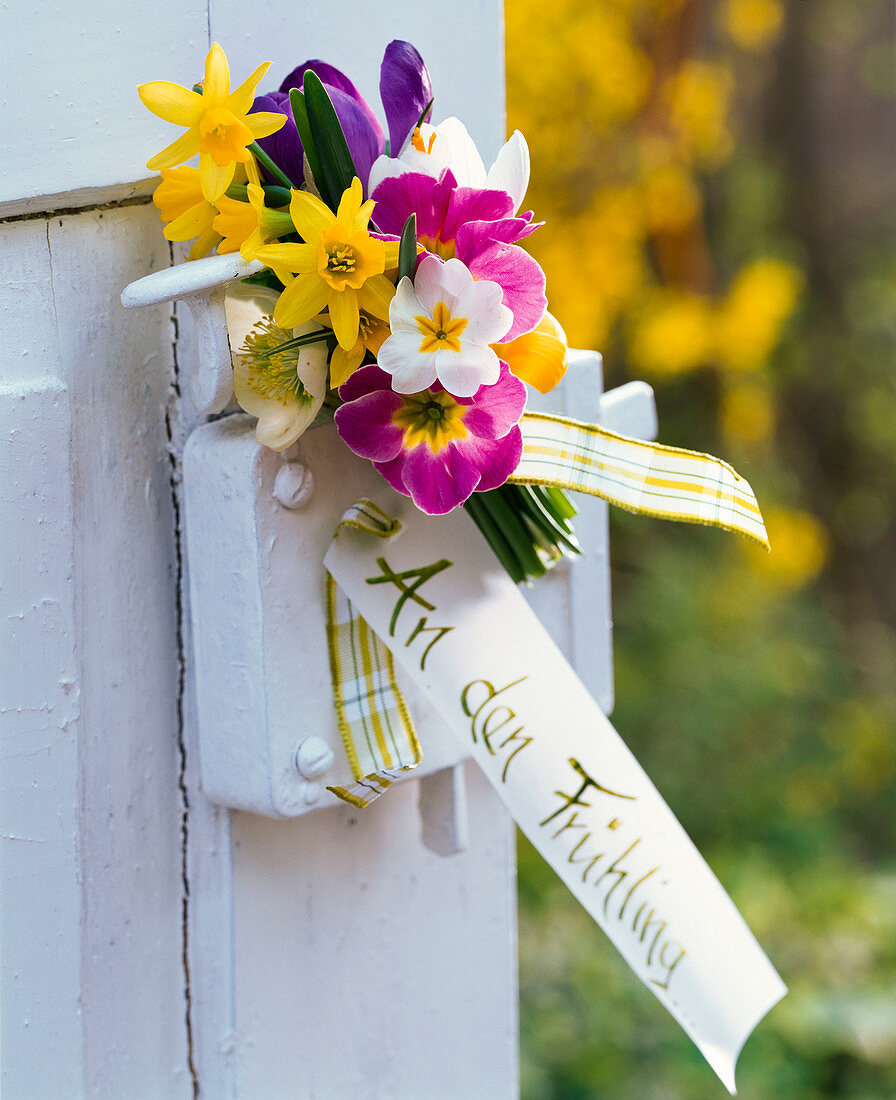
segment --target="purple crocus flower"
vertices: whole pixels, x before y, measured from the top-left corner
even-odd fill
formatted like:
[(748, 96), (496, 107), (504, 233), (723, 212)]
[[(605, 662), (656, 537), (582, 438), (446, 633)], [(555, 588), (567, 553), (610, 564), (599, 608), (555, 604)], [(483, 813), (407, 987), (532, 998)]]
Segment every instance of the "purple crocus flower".
[(526, 403), (526, 387), (503, 363), (496, 383), (481, 386), (473, 397), (456, 398), (436, 383), (431, 388), (408, 396), (393, 392), (389, 375), (374, 364), (358, 369), (338, 391), (345, 403), (334, 413), (337, 430), (350, 449), (362, 457), (370, 459), (389, 484), (400, 493), (410, 496), (419, 509), (430, 515), (447, 513), (462, 504), (475, 491), (488, 491), (502, 485), (518, 465), (522, 452), (522, 437), (519, 424)]
[(433, 98), (431, 79), (420, 54), (411, 43), (395, 39), (386, 48), (381, 66), (380, 93), (389, 129), (390, 156), (397, 157), (414, 128), (420, 120), (422, 113)]
[[(278, 91), (256, 98), (253, 110), (273, 111), (287, 115), (289, 122), (277, 134), (259, 141), (260, 146), (284, 171), (298, 188), (304, 180), (303, 148), (293, 121), (288, 92), (294, 88), (302, 89), (304, 74), (310, 70), (317, 74), (326, 88), (340, 122), (358, 175), (365, 187), (372, 165), (385, 149), (384, 132), (372, 109), (349, 78), (337, 68), (326, 62), (314, 59), (305, 62), (292, 71), (282, 82)], [(409, 43), (396, 40), (387, 46), (381, 67), (380, 89), (390, 133), (390, 148), (397, 151), (405, 142), (432, 97), (431, 79), (418, 51)], [(263, 176), (267, 182), (273, 182), (263, 169)]]
[(509, 341), (534, 329), (541, 320), (547, 307), (545, 275), (536, 261), (517, 244), (537, 229), (540, 223), (533, 224), (531, 211), (513, 217), (514, 199), (505, 191), (458, 187), (453, 173), (446, 168), (437, 179), (421, 173), (409, 172), (382, 180), (373, 191), (376, 224), (385, 233), (400, 233), (409, 214), (416, 213), (418, 241), (429, 251), (444, 258), (456, 257), (464, 263), (475, 278), (495, 282), (503, 288), (505, 305), (514, 313), (513, 325), (504, 340)]
[(309, 70), (314, 71), (320, 78), (328, 93), (343, 131), (359, 178), (366, 182), (373, 163), (385, 148), (384, 131), (369, 106), (349, 79), (339, 70), (325, 62), (312, 60), (296, 68), (282, 83), (279, 90), (256, 99), (255, 103), (264, 105), (255, 109), (279, 112), (286, 115), (289, 121), (275, 136), (277, 140), (261, 139), (258, 143), (284, 171), (297, 188), (304, 180), (303, 147), (294, 123), (288, 93), (293, 88), (301, 89), (304, 73)]
[[(296, 187), (300, 187), (304, 180), (303, 147), (294, 123), (288, 95), (278, 91), (255, 98), (252, 111), (272, 111), (287, 115), (287, 122), (277, 133), (266, 138), (258, 139), (258, 144), (285, 173)], [(263, 165), (259, 165), (263, 181), (267, 183), (278, 183)]]

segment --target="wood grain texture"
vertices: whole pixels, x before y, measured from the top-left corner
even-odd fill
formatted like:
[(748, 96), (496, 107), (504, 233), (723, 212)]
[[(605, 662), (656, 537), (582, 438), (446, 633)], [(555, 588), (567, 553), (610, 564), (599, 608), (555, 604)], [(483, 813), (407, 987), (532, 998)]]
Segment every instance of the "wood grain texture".
[(0, 520), (7, 535), (0, 541), (0, 616), (6, 628), (0, 654), (0, 683), (4, 684), (0, 714), (0, 771), (2, 775), (0, 862), (0, 940), (3, 946), (0, 1015), (3, 1021), (4, 1095), (78, 1096), (83, 1080), (83, 1048), (79, 1016), (81, 899), (78, 847), (78, 730), (80, 703), (73, 591), (73, 527), (70, 467), (70, 410), (67, 391), (57, 378), (0, 386)]
[[(64, 532), (49, 553), (55, 569), (63, 569), (73, 629), (44, 624), (46, 657), (27, 666), (52, 705), (52, 682), (67, 684), (67, 700), (77, 699), (77, 730), (56, 789), (35, 794), (37, 810), (47, 822), (72, 816), (70, 861), (43, 869), (37, 861), (21, 891), (3, 890), (21, 950), (11, 961), (22, 987), (40, 988), (49, 970), (59, 983), (59, 1009), (78, 1033), (79, 1058), (54, 1053), (53, 1034), (35, 1026), (36, 1041), (15, 1060), (4, 1047), (5, 1096), (188, 1096), (192, 1092), (188, 1075), (182, 954), (181, 797), (178, 788), (177, 659), (174, 587), (175, 558), (166, 421), (172, 378), (171, 329), (164, 310), (129, 316), (117, 302), (122, 284), (169, 259), (154, 209), (140, 206), (6, 226), (4, 232), (2, 307), (15, 322), (4, 335), (4, 373), (36, 402), (51, 371), (67, 393), (71, 432), (64, 432), (50, 415), (14, 437), (19, 467), (37, 477), (33, 493), (18, 502), (22, 515), (15, 531), (26, 579), (39, 567), (38, 547), (57, 529)], [(57, 933), (68, 937), (65, 964), (58, 967), (28, 930), (42, 892), (65, 898), (75, 876), (77, 912), (68, 912)], [(31, 736), (56, 729), (52, 710), (37, 714)], [(31, 1082), (54, 1067), (59, 1087), (33, 1091)], [(66, 673), (54, 645), (74, 645), (74, 670)], [(4, 675), (4, 696), (20, 687), (15, 675)], [(81, 1080), (79, 1090), (63, 1078), (74, 1066)], [(69, 529), (59, 494), (71, 497)], [(4, 1029), (27, 1025), (4, 1015)], [(52, 454), (55, 465), (42, 470), (43, 454)]]
[(416, 782), (403, 783), (365, 811), (342, 806), (286, 823), (241, 813), (233, 818), (236, 915), (235, 936), (238, 1019), (236, 1046), (238, 1095), (379, 1100), (508, 1100), (518, 1092), (514, 845), (513, 823), (479, 771), (467, 763), (471, 847), (464, 853), (441, 858), (421, 846)]

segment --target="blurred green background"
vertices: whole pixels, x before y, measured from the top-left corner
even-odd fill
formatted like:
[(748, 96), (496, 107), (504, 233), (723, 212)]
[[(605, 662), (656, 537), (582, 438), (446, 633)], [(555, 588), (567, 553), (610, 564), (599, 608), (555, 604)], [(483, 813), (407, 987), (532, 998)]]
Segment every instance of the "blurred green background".
[[(747, 1043), (738, 1066), (739, 1093), (746, 1098), (896, 1098), (896, 622), (894, 493), (896, 489), (896, 128), (894, 124), (894, 6), (891, 0), (515, 0), (506, 0), (509, 126), (527, 134), (534, 167), (527, 205), (549, 224), (530, 244), (547, 273), (550, 307), (576, 346), (603, 350), (608, 387), (641, 377), (656, 388), (661, 441), (723, 456), (751, 481), (767, 518), (772, 554), (721, 532), (612, 513), (617, 727), (731, 894), (791, 990)], [(696, 1050), (522, 838), (520, 868), (523, 1094), (526, 1100), (687, 1100), (725, 1095)]]

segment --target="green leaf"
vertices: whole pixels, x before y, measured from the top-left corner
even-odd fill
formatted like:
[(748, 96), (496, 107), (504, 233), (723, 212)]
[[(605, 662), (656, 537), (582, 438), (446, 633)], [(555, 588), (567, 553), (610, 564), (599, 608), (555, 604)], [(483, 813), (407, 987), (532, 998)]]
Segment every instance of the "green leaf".
[(350, 186), (357, 173), (340, 122), (327, 92), (319, 77), (311, 70), (306, 70), (303, 80), (306, 111), (314, 146), (320, 163), (321, 179), (315, 174), (315, 181), (325, 202), (336, 212), (342, 194)]
[(300, 335), (278, 345), (266, 352), (257, 354), (257, 358), (269, 358), (291, 349), (298, 348), (311, 344), (330, 340), (334, 340), (333, 332), (327, 329)]
[(323, 195), (321, 180), (323, 175), (319, 159), (313, 138), (304, 94), (298, 89), (294, 88), (289, 91), (290, 104), (295, 123), (313, 181), (319, 192)]
[(280, 292), (284, 289), (284, 285), (271, 270), (265, 269), (255, 274), (247, 277), (240, 281), (252, 285), (261, 285)]
[(261, 164), (278, 180), (283, 187), (288, 188), (293, 186), (292, 182), (288, 176), (283, 171), (261, 147), (257, 141), (253, 141), (248, 147), (260, 164)]
[(416, 229), (416, 214), (411, 212), (405, 223), (400, 238), (398, 268), (398, 281), (407, 276), (413, 280), (416, 269), (417, 250)]

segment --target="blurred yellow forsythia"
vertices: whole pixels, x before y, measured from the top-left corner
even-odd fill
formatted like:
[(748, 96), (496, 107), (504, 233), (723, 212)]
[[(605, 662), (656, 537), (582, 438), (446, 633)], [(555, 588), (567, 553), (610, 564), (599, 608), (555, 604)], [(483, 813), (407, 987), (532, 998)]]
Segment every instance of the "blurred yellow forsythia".
[[(702, 180), (727, 162), (735, 148), (730, 119), (736, 55), (771, 49), (780, 34), (784, 16), (782, 0), (586, 0), (556, 0), (506, 0), (509, 125), (525, 132), (535, 161), (530, 203), (552, 230), (533, 238), (532, 250), (546, 270), (551, 311), (561, 319), (574, 346), (607, 348), (612, 334), (621, 338), (632, 370), (656, 381), (714, 364), (723, 373), (721, 427), (727, 437), (743, 444), (762, 445), (774, 429), (774, 403), (762, 370), (799, 298), (803, 276), (791, 263), (767, 256), (750, 257), (725, 285), (719, 285), (703, 228)], [(712, 56), (703, 56), (707, 39), (712, 40)]]

